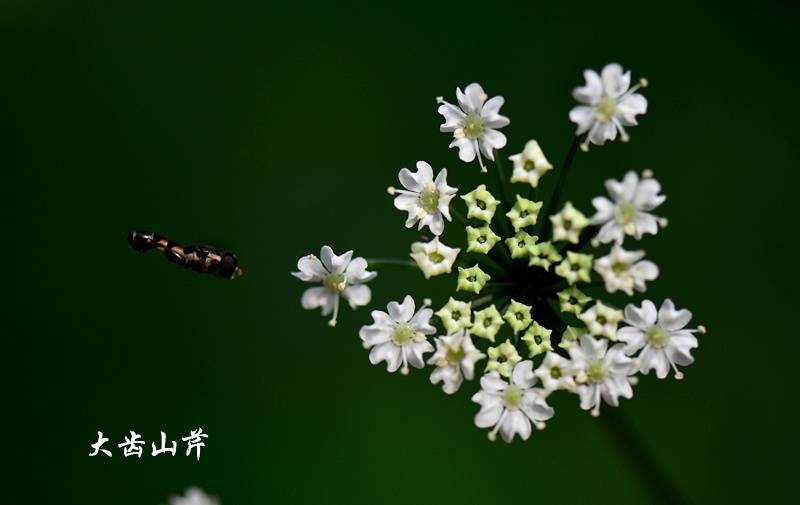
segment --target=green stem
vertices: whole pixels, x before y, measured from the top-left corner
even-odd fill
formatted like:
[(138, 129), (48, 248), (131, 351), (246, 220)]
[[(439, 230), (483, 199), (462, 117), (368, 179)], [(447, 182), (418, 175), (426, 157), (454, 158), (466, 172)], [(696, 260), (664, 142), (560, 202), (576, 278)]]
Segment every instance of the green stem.
[(503, 228), (503, 233), (507, 236), (512, 236), (511, 229), (511, 224), (509, 218), (505, 215), (515, 203), (509, 195), (507, 186), (505, 173), (503, 168), (499, 151), (494, 151), (495, 163), (495, 168), (494, 172), (497, 178), (498, 189), (500, 190), (502, 216), (500, 221)]
[(368, 267), (377, 266), (403, 266), (417, 268), (417, 264), (413, 260), (408, 260), (392, 258), (367, 258)]
[(471, 306), (473, 310), (486, 304), (491, 303), (494, 298), (494, 294), (491, 294), (480, 297), (481, 298), (476, 298), (471, 301)]
[(489, 256), (485, 254), (474, 254), (475, 262), (478, 263), (481, 268), (494, 272), (494, 277), (503, 276), (507, 271), (495, 260)]
[(607, 408), (601, 413), (600, 418), (609, 433), (615, 440), (619, 449), (624, 455), (631, 469), (638, 474), (645, 488), (651, 493), (652, 503), (660, 503), (666, 505), (677, 505), (687, 503), (678, 490), (659, 466), (635, 432), (625, 417), (616, 408)]
[(580, 144), (580, 136), (576, 135), (573, 139), (559, 174), (554, 191), (542, 214), (542, 226), (540, 232), (540, 237), (545, 237), (549, 231), (551, 224), (549, 217), (560, 204), (561, 196), (566, 180), (567, 175), (570, 169), (577, 151)]

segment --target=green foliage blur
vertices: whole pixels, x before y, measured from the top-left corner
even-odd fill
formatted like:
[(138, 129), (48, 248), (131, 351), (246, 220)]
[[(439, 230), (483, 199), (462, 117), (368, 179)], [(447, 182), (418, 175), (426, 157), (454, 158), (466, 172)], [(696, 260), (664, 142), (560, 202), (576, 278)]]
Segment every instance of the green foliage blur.
[[(652, 497), (601, 424), (580, 409), (574, 396), (555, 395), (556, 417), (526, 443), (492, 443), (473, 424), (472, 382), (451, 398), (428, 382), (428, 372), (391, 375), (369, 363), (356, 334), (370, 310), (344, 310), (337, 329), (298, 305), (304, 285), (289, 275), (299, 257), (327, 245), (373, 257), (404, 257), (415, 238), (385, 192), (399, 169), (422, 159), (450, 171), (449, 183), (467, 191), (488, 180), (475, 164), (463, 165), (438, 127), (435, 99), (473, 81), (506, 98), (508, 157), (534, 137), (557, 167), (571, 141), (571, 88), (582, 83), (582, 71), (616, 61), (649, 80), (649, 111), (630, 132), (632, 140), (579, 153), (567, 185), (568, 198), (587, 214), (605, 179), (651, 167), (669, 197), (661, 209), (671, 226), (640, 244), (662, 270), (647, 295), (657, 301), (670, 297), (709, 329), (683, 382), (646, 377), (620, 409), (689, 503), (792, 503), (796, 463), (797, 279), (794, 199), (798, 182), (796, 29), (797, 9), (777, 2), (721, 7), (707, 3), (425, 2), (376, 3), (152, 2), (9, 0), (0, 4), (0, 171), (0, 213), (4, 270), (0, 308), (3, 462), (0, 503), (155, 505), (195, 484), (220, 497), (223, 505), (262, 503), (649, 503)], [(184, 271), (155, 254), (141, 255), (127, 248), (125, 237), (132, 229), (151, 229), (183, 243), (212, 243), (238, 254), (246, 275), (230, 283)], [(116, 446), (112, 460), (87, 457), (99, 429), (117, 445), (131, 429), (156, 442), (162, 430), (177, 439), (200, 425), (210, 435), (200, 462), (186, 456), (124, 459)], [(375, 307), (410, 293), (443, 304), (455, 280), (431, 280), (388, 268), (372, 284)], [(464, 240), (451, 228), (449, 245)]]

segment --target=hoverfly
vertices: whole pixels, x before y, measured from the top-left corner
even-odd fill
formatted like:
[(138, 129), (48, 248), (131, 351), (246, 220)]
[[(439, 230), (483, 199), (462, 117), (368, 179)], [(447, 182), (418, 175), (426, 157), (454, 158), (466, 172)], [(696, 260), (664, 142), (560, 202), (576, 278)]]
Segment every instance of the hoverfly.
[(128, 243), (131, 248), (143, 253), (155, 249), (163, 250), (167, 260), (197, 272), (206, 273), (229, 279), (243, 275), (242, 269), (238, 266), (238, 260), (235, 255), (228, 252), (223, 252), (211, 246), (184, 246), (150, 231), (134, 231), (128, 235)]

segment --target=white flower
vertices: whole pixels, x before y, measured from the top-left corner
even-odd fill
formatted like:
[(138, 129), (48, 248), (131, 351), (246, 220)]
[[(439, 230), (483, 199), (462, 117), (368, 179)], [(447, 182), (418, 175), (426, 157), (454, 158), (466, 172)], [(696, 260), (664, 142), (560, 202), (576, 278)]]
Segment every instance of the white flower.
[(676, 379), (681, 379), (684, 375), (678, 370), (677, 365), (686, 366), (694, 361), (690, 351), (698, 346), (697, 338), (693, 334), (697, 332), (704, 333), (706, 329), (702, 326), (697, 329), (685, 329), (693, 314), (686, 309), (676, 310), (672, 301), (668, 299), (663, 302), (659, 312), (651, 300), (644, 300), (640, 308), (632, 304), (627, 305), (625, 309), (625, 322), (631, 325), (619, 329), (618, 336), (621, 341), (626, 343), (625, 351), (629, 356), (642, 349), (638, 359), (640, 372), (647, 374), (651, 370), (655, 370), (657, 378), (666, 378), (670, 367), (674, 370)]
[(544, 427), (544, 422), (554, 416), (554, 411), (547, 403), (542, 389), (532, 387), (537, 380), (532, 370), (533, 364), (529, 359), (519, 363), (513, 368), (510, 385), (494, 371), (481, 377), (481, 391), (472, 396), (472, 400), (482, 406), (475, 418), (475, 425), (480, 428), (494, 427), (488, 435), (490, 440), (495, 440), (498, 429), (505, 442), (511, 442), (517, 433), (524, 441), (528, 439), (531, 433), (531, 421), (540, 429)]
[(509, 124), (509, 119), (499, 114), (500, 109), (504, 103), (504, 99), (499, 96), (489, 99), (479, 84), (473, 83), (466, 87), (463, 93), (459, 87), (456, 91), (459, 106), (448, 103), (440, 97), (436, 100), (441, 104), (437, 111), (444, 117), (445, 121), (440, 127), (440, 132), (453, 132), (454, 139), (448, 147), (458, 147), (460, 159), (465, 162), (472, 162), (477, 155), (482, 171), (486, 171), (481, 154), (494, 161), (494, 150), (500, 149), (506, 145), (506, 136), (497, 130)]
[(553, 241), (567, 241), (574, 244), (578, 244), (581, 231), (589, 224), (589, 220), (568, 201), (560, 212), (550, 217), (553, 227)]
[(635, 362), (624, 354), (624, 344), (617, 344), (607, 349), (608, 341), (604, 339), (597, 339), (584, 334), (580, 339), (580, 345), (573, 345), (569, 346), (569, 352), (577, 380), (581, 383), (578, 387), (581, 408), (585, 410), (591, 410), (594, 416), (599, 415), (601, 398), (609, 405), (616, 407), (620, 396), (630, 399), (633, 393), (628, 377), (636, 372)]
[(362, 327), (359, 334), (365, 348), (371, 349), (369, 356), (370, 361), (373, 365), (385, 360), (388, 372), (394, 372), (400, 369), (402, 374), (407, 374), (410, 365), (416, 368), (422, 368), (424, 364), (423, 354), (435, 350), (425, 336), (435, 334), (437, 330), (429, 323), (434, 311), (425, 306), (415, 313), (415, 302), (410, 296), (406, 296), (402, 303), (390, 302), (387, 307), (388, 313), (376, 310), (371, 313), (374, 321), (372, 325)]
[(446, 185), (447, 169), (442, 169), (434, 180), (432, 167), (424, 161), (416, 162), (417, 172), (413, 173), (404, 167), (399, 173), (399, 179), (405, 190), (400, 190), (390, 187), (388, 192), (392, 195), (399, 194), (394, 200), (394, 205), (397, 209), (409, 212), (405, 225), (408, 229), (418, 222), (418, 230), (427, 225), (433, 234), (440, 235), (444, 228), (444, 219), (451, 221), (449, 206), (451, 199), (456, 195), (457, 189)]
[(219, 505), (219, 501), (206, 495), (201, 489), (194, 487), (187, 489), (186, 494), (184, 497), (177, 496), (171, 497), (169, 501), (170, 505)]
[(616, 340), (617, 325), (623, 318), (623, 312), (605, 305), (598, 300), (593, 306), (577, 317), (586, 325), (587, 329), (592, 335), (605, 336), (612, 340)]
[(411, 256), (422, 271), (426, 278), (428, 278), (442, 274), (451, 272), (452, 266), (461, 249), (457, 248), (451, 248), (440, 242), (439, 238), (437, 235), (434, 239), (426, 243), (416, 242), (411, 245)]
[(349, 251), (338, 257), (328, 245), (322, 247), (319, 258), (312, 254), (299, 258), (297, 265), (298, 271), (291, 274), (304, 282), (321, 282), (322, 286), (307, 289), (302, 295), (301, 302), (304, 309), (312, 309), (321, 308), (323, 316), (333, 315), (329, 323), (332, 327), (336, 325), (338, 315), (340, 294), (348, 301), (351, 308), (367, 305), (371, 299), (371, 292), (369, 287), (363, 284), (378, 276), (376, 272), (367, 271), (367, 261), (361, 257), (352, 259), (353, 251)]
[(613, 141), (619, 132), (622, 141), (627, 142), (629, 138), (624, 127), (637, 125), (636, 116), (647, 112), (647, 98), (635, 92), (641, 87), (647, 84), (645, 80), (630, 88), (630, 71), (624, 72), (619, 64), (613, 63), (605, 66), (599, 75), (594, 70), (587, 70), (583, 73), (587, 85), (573, 89), (573, 96), (581, 105), (574, 107), (569, 114), (570, 120), (577, 124), (576, 136), (589, 132), (581, 147), (586, 151), (590, 142), (597, 145), (602, 145), (608, 140)]
[(638, 240), (645, 234), (657, 234), (659, 224), (665, 225), (665, 221), (661, 221), (655, 216), (649, 212), (663, 203), (667, 196), (659, 195), (661, 187), (657, 180), (650, 177), (643, 177), (640, 182), (638, 175), (632, 171), (628, 171), (621, 182), (609, 178), (605, 184), (607, 190), (614, 202), (605, 197), (596, 197), (591, 201), (597, 212), (589, 219), (592, 225), (602, 225), (595, 239), (602, 243), (616, 242), (621, 245), (626, 234), (634, 237)]
[(508, 157), (513, 163), (513, 170), (511, 178), (511, 183), (527, 183), (536, 188), (540, 179), (545, 173), (553, 168), (546, 158), (537, 141), (531, 140), (526, 143), (522, 152)]
[(547, 394), (560, 389), (566, 390), (574, 392), (576, 388), (572, 363), (567, 359), (553, 352), (547, 352), (544, 359), (538, 368), (534, 372), (541, 382), (544, 389)]
[(646, 281), (655, 280), (659, 274), (659, 269), (653, 262), (641, 259), (645, 256), (645, 251), (626, 251), (619, 245), (615, 244), (608, 255), (595, 260), (594, 268), (604, 279), (606, 290), (611, 293), (621, 290), (630, 296), (636, 291), (642, 292), (646, 291)]
[(486, 357), (473, 344), (467, 330), (463, 330), (459, 333), (448, 336), (435, 337), (436, 351), (427, 362), (437, 366), (430, 376), (431, 383), (436, 384), (443, 381), (442, 389), (446, 394), (453, 394), (458, 390), (464, 379), (473, 380), (475, 363)]

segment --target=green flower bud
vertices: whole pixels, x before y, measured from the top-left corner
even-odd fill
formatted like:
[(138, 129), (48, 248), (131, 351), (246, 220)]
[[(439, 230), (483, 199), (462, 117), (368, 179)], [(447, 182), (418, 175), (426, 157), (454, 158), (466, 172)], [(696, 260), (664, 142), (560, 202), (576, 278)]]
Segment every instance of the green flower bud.
[(532, 320), (531, 313), (531, 307), (518, 302), (512, 299), (510, 304), (503, 317), (513, 330), (515, 335), (529, 326)]
[(514, 345), (508, 339), (504, 342), (496, 347), (491, 347), (486, 350), (489, 358), (484, 373), (496, 371), (501, 375), (505, 377), (510, 377), (513, 367), (522, 359)]
[(554, 263), (559, 262), (563, 259), (551, 242), (548, 241), (537, 244), (530, 247), (529, 254), (530, 258), (529, 262), (529, 266), (538, 266), (546, 270)]
[(486, 190), (486, 186), (483, 184), (468, 194), (461, 196), (468, 206), (467, 217), (481, 220), (487, 223), (490, 223), (496, 211), (499, 200), (495, 199), (491, 193)]
[(534, 357), (545, 352), (553, 350), (551, 343), (551, 336), (552, 330), (545, 328), (534, 321), (522, 337), (522, 340), (527, 344), (529, 352), (529, 357)]
[(478, 294), (482, 290), (486, 283), (490, 280), (491, 276), (482, 271), (477, 264), (475, 266), (468, 268), (458, 267), (459, 272), (457, 284), (457, 291), (463, 291), (472, 292)]
[(571, 285), (578, 281), (585, 282), (591, 282), (590, 276), (592, 267), (593, 256), (585, 254), (576, 253), (571, 251), (567, 251), (567, 258), (560, 263), (555, 270), (556, 274), (566, 279)]
[(520, 230), (514, 237), (506, 239), (505, 242), (508, 247), (513, 259), (528, 257), (530, 254), (530, 249), (535, 245), (538, 238), (537, 236), (532, 236), (523, 230)]
[(531, 226), (536, 224), (539, 212), (543, 204), (542, 202), (535, 202), (517, 195), (516, 197), (517, 201), (514, 206), (506, 215), (510, 220), (516, 232), (527, 226)]
[(474, 312), (473, 317), (474, 321), (470, 332), (471, 334), (494, 342), (497, 333), (504, 323), (500, 314), (494, 304), (484, 309)]
[(575, 286), (570, 287), (557, 293), (560, 304), (561, 311), (575, 314), (577, 316), (583, 312), (586, 304), (592, 300), (592, 298), (586, 295)]
[(568, 201), (560, 212), (550, 217), (553, 227), (553, 241), (567, 241), (576, 244), (579, 242), (579, 237), (582, 230), (589, 224), (589, 220)]
[(456, 300), (450, 296), (448, 303), (442, 308), (436, 314), (440, 319), (445, 327), (448, 335), (453, 334), (472, 325), (471, 320), (471, 303)]
[(586, 334), (587, 332), (586, 328), (580, 327), (571, 326), (567, 326), (566, 330), (563, 332), (561, 340), (559, 345), (562, 349), (569, 350), (570, 346), (577, 343), (582, 335)]
[(492, 231), (488, 225), (485, 225), (479, 228), (468, 226), (466, 228), (468, 243), (467, 251), (487, 254), (491, 249), (500, 239), (500, 237)]

